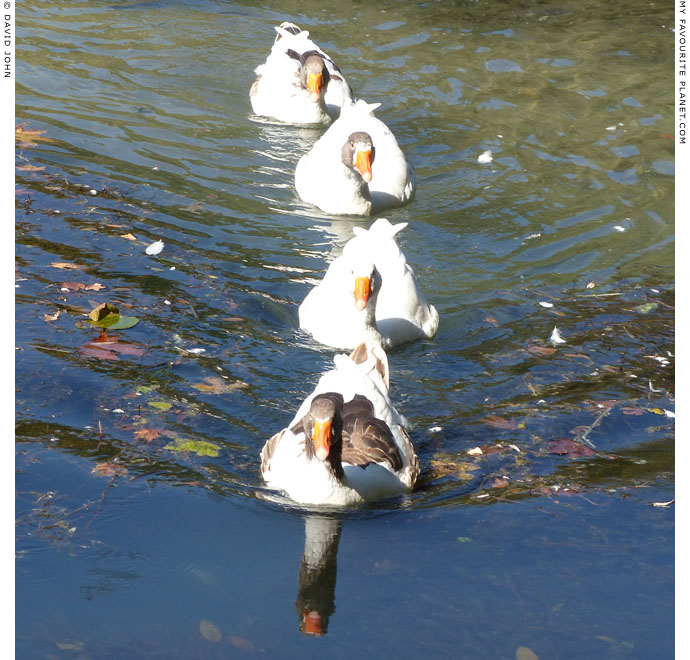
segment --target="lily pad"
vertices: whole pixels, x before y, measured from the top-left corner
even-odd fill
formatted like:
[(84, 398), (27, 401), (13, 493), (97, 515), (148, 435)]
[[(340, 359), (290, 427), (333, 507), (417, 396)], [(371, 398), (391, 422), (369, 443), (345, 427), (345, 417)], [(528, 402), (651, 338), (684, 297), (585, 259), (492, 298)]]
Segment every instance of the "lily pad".
[(151, 401), (148, 405), (157, 409), (165, 411), (169, 410), (172, 406), (172, 404), (168, 402), (162, 401)]
[(218, 457), (220, 449), (220, 447), (212, 443), (198, 440), (190, 440), (178, 439), (175, 442), (165, 446), (166, 449), (173, 451), (188, 452), (197, 454), (199, 456), (203, 456)]
[(118, 308), (106, 302), (93, 309), (89, 314), (90, 324), (94, 326), (114, 330), (120, 330), (130, 328), (137, 324), (139, 321), (138, 317), (120, 315)]

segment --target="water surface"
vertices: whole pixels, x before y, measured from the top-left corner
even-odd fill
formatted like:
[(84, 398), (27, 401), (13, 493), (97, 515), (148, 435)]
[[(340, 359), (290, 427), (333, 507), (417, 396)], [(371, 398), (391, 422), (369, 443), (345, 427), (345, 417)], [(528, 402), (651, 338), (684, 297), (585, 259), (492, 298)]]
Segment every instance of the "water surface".
[[(256, 653), (269, 657), (417, 656), (513, 659), (523, 646), (542, 658), (662, 658), (673, 654), (673, 505), (673, 478), (674, 348), (672, 7), (653, 3), (497, 2), (272, 3), (206, 2), (33, 2), (18, 6), (17, 122), (40, 133), (18, 146), (16, 336), (17, 658), (230, 657)], [(265, 440), (287, 423), (334, 356), (297, 327), (297, 307), (363, 219), (330, 217), (299, 200), (293, 188), (294, 166), (324, 129), (286, 126), (252, 116), (247, 91), (282, 19), (299, 23), (337, 60), (358, 97), (383, 104), (377, 114), (394, 132), (418, 176), (417, 198), (385, 217), (410, 224), (400, 235), (401, 246), (442, 318), (436, 338), (398, 348), (389, 355), (393, 402), (409, 419), (423, 472), (413, 494), (313, 523), (331, 529), (331, 561), (314, 575), (315, 591), (299, 581), (308, 513), (263, 489), (257, 456)], [(84, 347), (97, 335), (83, 315), (106, 300), (139, 319), (111, 360)], [(322, 637), (299, 634), (305, 599), (322, 612)], [(159, 257), (143, 253), (155, 239), (166, 243)], [(173, 450), (194, 442), (212, 455)], [(566, 342), (555, 347), (548, 339), (556, 325)]]

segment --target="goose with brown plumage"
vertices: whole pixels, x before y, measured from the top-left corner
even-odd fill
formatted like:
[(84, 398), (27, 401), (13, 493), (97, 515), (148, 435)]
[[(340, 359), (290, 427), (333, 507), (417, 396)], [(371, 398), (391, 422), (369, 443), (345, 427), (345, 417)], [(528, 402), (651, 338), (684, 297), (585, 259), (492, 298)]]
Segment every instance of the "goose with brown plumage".
[(362, 344), (350, 355), (337, 355), (334, 360), (335, 368), (322, 376), (313, 392), (303, 403), (289, 425), (266, 442), (261, 453), (261, 472), (269, 487), (281, 490), (298, 503), (316, 505), (349, 506), (411, 491), (419, 473), (418, 458), (406, 429), (406, 421), (393, 406), (388, 396), (388, 359), (383, 348)]
[(328, 123), (339, 116), (341, 107), (352, 102), (352, 92), (344, 76), (332, 59), (309, 38), (309, 32), (289, 22), (284, 22), (275, 28), (277, 35), (270, 53), (265, 62), (255, 69), (257, 76), (250, 90), (250, 99), (253, 111), (257, 115), (269, 117), (288, 123), (299, 124), (319, 124)]

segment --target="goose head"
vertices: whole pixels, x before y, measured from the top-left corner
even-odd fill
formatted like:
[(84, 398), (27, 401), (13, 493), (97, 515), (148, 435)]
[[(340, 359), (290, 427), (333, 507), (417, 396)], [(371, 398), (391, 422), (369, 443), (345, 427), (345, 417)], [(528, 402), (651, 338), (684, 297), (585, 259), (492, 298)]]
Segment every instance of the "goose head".
[(329, 464), (331, 469), (338, 478), (342, 478), (343, 470), (341, 461), (342, 455), (342, 419), (343, 397), (339, 393), (329, 392), (314, 397), (310, 405), (309, 411), (303, 419), (303, 429), (305, 437), (305, 451), (308, 459), (316, 459)]
[(342, 162), (349, 168), (358, 172), (364, 181), (368, 183), (372, 178), (372, 166), (375, 156), (375, 151), (371, 136), (365, 132), (360, 131), (350, 134), (342, 148)]
[(305, 53), (304, 62), (300, 70), (300, 81), (302, 88), (308, 90), (310, 100), (315, 103), (319, 102), (323, 93), (329, 82), (330, 75), (323, 59), (317, 52), (313, 51), (310, 53)]

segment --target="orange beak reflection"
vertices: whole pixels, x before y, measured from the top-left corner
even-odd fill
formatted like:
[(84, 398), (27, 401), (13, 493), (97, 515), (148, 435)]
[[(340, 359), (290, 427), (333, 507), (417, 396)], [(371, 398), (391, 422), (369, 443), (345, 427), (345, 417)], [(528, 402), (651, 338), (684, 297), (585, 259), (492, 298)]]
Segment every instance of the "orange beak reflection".
[(303, 613), (303, 626), (302, 631), (304, 634), (315, 635), (322, 635), (322, 622), (320, 613), (317, 611), (308, 611), (305, 609)]
[(355, 156), (355, 166), (360, 173), (362, 177), (366, 182), (370, 182), (372, 178), (371, 159), (371, 149), (363, 150), (357, 149)]
[(309, 93), (311, 102), (318, 102), (320, 97), (323, 84), (322, 78), (322, 74), (317, 74), (309, 73), (307, 79), (307, 86)]
[(322, 461), (326, 460), (329, 454), (331, 441), (331, 423), (330, 419), (323, 422), (315, 421), (313, 433), (312, 437), (315, 449), (315, 453), (318, 459)]
[(371, 283), (369, 277), (356, 277), (355, 282), (354, 295), (356, 308), (360, 311), (366, 307), (371, 291)]

